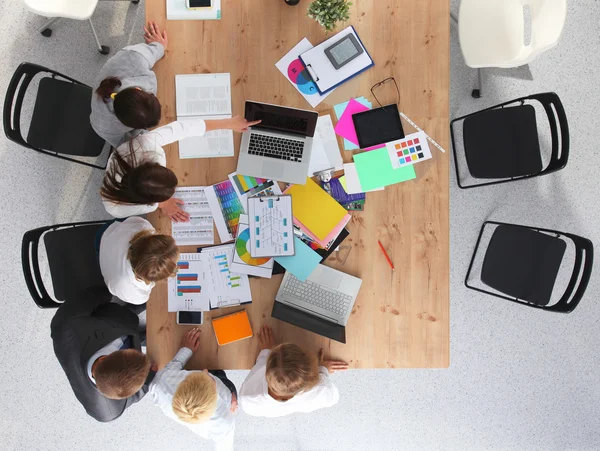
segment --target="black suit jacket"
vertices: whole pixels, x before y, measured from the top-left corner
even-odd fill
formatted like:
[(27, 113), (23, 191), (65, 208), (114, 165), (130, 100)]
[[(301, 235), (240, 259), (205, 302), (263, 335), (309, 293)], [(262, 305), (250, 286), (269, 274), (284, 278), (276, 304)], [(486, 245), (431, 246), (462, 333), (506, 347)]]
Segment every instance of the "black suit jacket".
[(114, 400), (105, 397), (90, 380), (87, 373), (88, 360), (100, 349), (123, 335), (131, 336), (134, 349), (141, 350), (140, 337), (137, 330), (139, 321), (137, 316), (126, 307), (110, 302), (111, 294), (103, 291), (94, 293), (89, 292), (79, 300), (69, 300), (60, 306), (51, 323), (51, 334), (55, 353), (77, 398), (89, 415), (101, 422), (108, 422), (120, 417), (128, 407), (142, 399), (147, 392), (151, 378), (147, 380), (141, 390), (129, 398), (121, 400)]

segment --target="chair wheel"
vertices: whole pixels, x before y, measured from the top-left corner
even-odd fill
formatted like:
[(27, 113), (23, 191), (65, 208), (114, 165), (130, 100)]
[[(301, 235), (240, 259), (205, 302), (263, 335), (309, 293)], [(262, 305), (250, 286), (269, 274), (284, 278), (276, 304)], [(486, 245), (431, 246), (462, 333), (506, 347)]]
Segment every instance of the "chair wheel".
[(42, 31), (41, 32), (42, 36), (47, 37), (51, 37), (52, 33), (52, 30), (48, 28), (47, 28)]
[(101, 45), (102, 49), (97, 51), (103, 55), (108, 55), (110, 52), (110, 47), (106, 46), (102, 46)]
[(481, 98), (481, 93), (479, 89), (473, 89), (471, 94), (473, 98), (477, 98), (475, 99)]
[(140, 0), (131, 0), (131, 3), (136, 4), (136, 5), (139, 4)]

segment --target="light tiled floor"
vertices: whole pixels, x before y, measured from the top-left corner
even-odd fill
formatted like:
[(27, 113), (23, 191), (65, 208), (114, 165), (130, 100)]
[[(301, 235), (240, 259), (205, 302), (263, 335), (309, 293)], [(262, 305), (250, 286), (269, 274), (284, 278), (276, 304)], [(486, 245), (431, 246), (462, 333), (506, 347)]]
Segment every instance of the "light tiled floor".
[[(598, 278), (593, 275), (586, 298), (572, 315), (554, 315), (485, 298), (465, 289), (462, 283), (478, 228), (487, 217), (572, 231), (600, 243), (599, 215), (596, 200), (600, 162), (597, 152), (600, 92), (597, 86), (600, 4), (592, 0), (570, 1), (566, 29), (560, 45), (530, 65), (533, 80), (512, 78), (515, 72), (489, 71), (485, 99), (475, 101), (469, 97), (476, 72), (465, 67), (453, 29), (451, 117), (532, 92), (557, 91), (565, 104), (571, 127), (571, 158), (566, 169), (552, 176), (496, 187), (461, 192), (451, 180), (451, 367), (446, 370), (354, 371), (334, 376), (341, 393), (341, 402), (331, 410), (267, 421), (239, 415), (235, 448), (243, 450), (600, 450), (600, 378)], [(0, 185), (5, 201), (0, 226), (0, 249), (5, 263), (0, 273), (2, 312), (0, 319), (0, 448), (8, 450), (191, 450), (211, 448), (183, 427), (166, 420), (147, 398), (126, 412), (121, 420), (102, 425), (87, 417), (76, 400), (53, 353), (48, 331), (52, 312), (36, 310), (27, 293), (20, 268), (20, 244), (23, 231), (57, 222), (106, 218), (97, 194), (102, 174), (39, 155), (1, 139), (0, 144)], [(26, 12), (20, 1), (0, 0), (0, 92), (4, 93), (12, 72), (21, 61), (39, 62), (90, 84), (105, 58), (95, 51), (87, 23), (69, 21), (55, 28), (54, 36), (48, 41), (35, 32), (44, 20)], [(144, 8), (123, 2), (101, 2), (94, 17), (101, 39), (115, 50), (129, 43), (141, 42)], [(234, 382), (241, 383), (246, 372), (231, 372)]]

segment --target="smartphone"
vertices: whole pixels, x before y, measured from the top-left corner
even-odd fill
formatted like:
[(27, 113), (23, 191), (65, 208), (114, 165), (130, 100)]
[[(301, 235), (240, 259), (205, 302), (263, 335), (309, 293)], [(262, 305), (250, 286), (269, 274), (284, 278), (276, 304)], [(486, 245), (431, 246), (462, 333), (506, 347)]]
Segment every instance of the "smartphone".
[(188, 9), (192, 9), (211, 8), (212, 6), (212, 0), (186, 0), (186, 6)]
[(182, 325), (201, 325), (203, 322), (203, 312), (189, 311), (177, 311), (177, 324)]

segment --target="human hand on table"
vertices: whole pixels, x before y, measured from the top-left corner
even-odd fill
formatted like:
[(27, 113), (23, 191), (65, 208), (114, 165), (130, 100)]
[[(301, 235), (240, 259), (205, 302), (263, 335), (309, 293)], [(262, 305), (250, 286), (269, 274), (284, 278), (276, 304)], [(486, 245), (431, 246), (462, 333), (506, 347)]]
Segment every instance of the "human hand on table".
[(181, 347), (189, 348), (193, 353), (197, 350), (199, 346), (200, 330), (197, 328), (193, 328), (184, 334), (181, 343)]
[(327, 369), (330, 374), (339, 371), (345, 370), (349, 368), (349, 366), (346, 362), (342, 361), (330, 360), (324, 360), (324, 350), (321, 348), (319, 352), (319, 366), (323, 366)]
[(158, 204), (159, 208), (166, 214), (175, 222), (188, 222), (190, 219), (190, 215), (181, 208), (185, 203), (180, 199), (172, 197), (166, 201), (162, 202)]
[(270, 327), (266, 325), (262, 325), (260, 331), (258, 335), (259, 341), (260, 347), (261, 345), (261, 350), (267, 349), (271, 349), (275, 347), (275, 342), (273, 336), (273, 332)]
[(166, 29), (161, 32), (161, 31), (157, 23), (153, 21), (149, 21), (147, 25), (143, 28), (145, 32), (144, 37), (146, 44), (149, 44), (153, 42), (157, 42), (162, 44), (166, 51), (168, 44), (168, 39)]

